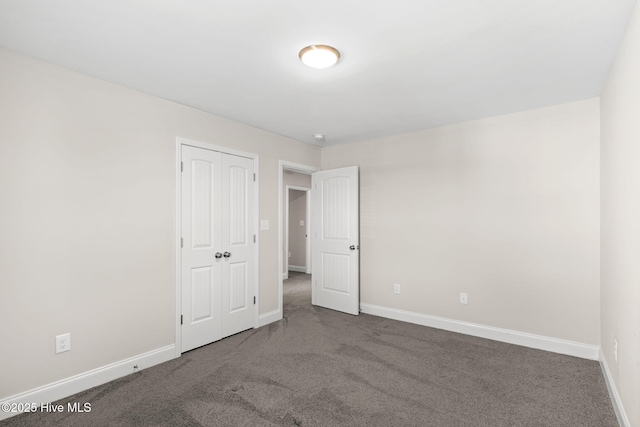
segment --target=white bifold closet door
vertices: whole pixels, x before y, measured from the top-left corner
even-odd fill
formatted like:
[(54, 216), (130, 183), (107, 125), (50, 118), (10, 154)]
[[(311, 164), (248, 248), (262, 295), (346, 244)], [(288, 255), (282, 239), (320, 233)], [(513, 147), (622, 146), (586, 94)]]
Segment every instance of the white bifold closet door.
[(253, 327), (254, 323), (254, 201), (253, 160), (246, 158), (184, 145), (182, 149), (181, 216), (182, 220), (181, 305), (182, 309), (181, 352), (187, 351)]

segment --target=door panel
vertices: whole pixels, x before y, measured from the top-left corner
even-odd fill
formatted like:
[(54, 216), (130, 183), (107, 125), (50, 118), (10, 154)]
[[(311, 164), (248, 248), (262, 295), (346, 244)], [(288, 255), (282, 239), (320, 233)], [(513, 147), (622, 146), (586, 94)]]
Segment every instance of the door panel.
[(214, 257), (216, 252), (221, 245), (221, 153), (184, 146), (182, 150), (183, 171), (182, 176), (182, 233), (183, 239), (182, 262), (182, 313), (183, 317), (182, 338), (182, 351), (186, 351), (222, 338), (222, 327), (218, 318), (222, 305), (222, 263)]
[(344, 242), (348, 242), (351, 238), (350, 231), (350, 186), (350, 178), (339, 176), (326, 178), (321, 181), (322, 189), (322, 239), (327, 241), (332, 240)]
[(343, 168), (312, 173), (312, 252), (313, 256), (312, 267), (312, 304), (356, 315), (359, 314), (359, 240), (358, 167), (353, 167)]
[[(247, 204), (249, 177), (249, 169), (245, 167), (230, 165), (228, 171), (229, 207), (229, 246), (246, 246), (249, 233), (248, 226), (248, 213)], [(226, 159), (228, 164), (232, 159)]]
[(213, 297), (213, 269), (210, 267), (204, 267), (202, 268), (193, 268), (191, 271), (191, 309), (190, 324), (194, 324), (199, 322), (208, 320), (213, 318), (215, 312), (213, 308), (214, 304)]
[(322, 263), (321, 286), (323, 290), (338, 292), (345, 294), (349, 294), (350, 288), (349, 277), (350, 279), (350, 255), (327, 253), (326, 252), (322, 254)]
[(191, 171), (191, 203), (189, 207), (191, 211), (192, 239), (192, 248), (212, 248), (214, 241), (213, 231), (214, 227), (213, 223), (217, 216), (219, 220), (219, 215), (214, 215), (214, 195), (216, 184), (218, 186), (219, 176), (214, 180), (214, 173), (219, 174), (218, 166), (210, 161), (196, 159), (192, 159), (189, 164)]
[(230, 283), (230, 304), (229, 311), (232, 313), (239, 310), (243, 310), (248, 308), (247, 301), (248, 290), (247, 287), (248, 283), (247, 278), (247, 262), (240, 262), (238, 263), (231, 263), (229, 267)]
[(252, 328), (254, 324), (254, 308), (253, 304), (254, 286), (253, 280), (254, 250), (253, 236), (254, 230), (254, 209), (253, 160), (235, 156), (223, 156), (223, 184), (222, 194), (223, 200), (229, 201), (224, 210), (222, 220), (228, 227), (223, 228), (222, 237), (226, 250), (230, 255), (223, 260), (223, 283), (228, 284), (223, 289), (223, 335), (228, 336)]

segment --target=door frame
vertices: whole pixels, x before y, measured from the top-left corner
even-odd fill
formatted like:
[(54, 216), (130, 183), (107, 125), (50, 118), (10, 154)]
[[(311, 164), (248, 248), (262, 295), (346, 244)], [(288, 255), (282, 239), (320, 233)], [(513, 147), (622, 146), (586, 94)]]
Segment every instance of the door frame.
[(310, 194), (311, 188), (309, 187), (286, 185), (285, 192), (285, 201), (284, 206), (286, 206), (285, 213), (284, 236), (284, 254), (288, 254), (284, 258), (284, 266), (283, 279), (288, 279), (289, 260), (288, 256), (289, 248), (289, 237), (290, 220), (289, 216), (290, 204), (289, 190), (295, 190), (305, 192), (306, 215), (305, 216), (305, 231), (307, 238), (305, 242), (306, 249), (305, 266), (305, 274), (311, 274), (311, 241), (310, 218), (311, 214), (310, 209)]
[(182, 302), (181, 293), (182, 289), (181, 270), (182, 247), (181, 243), (182, 237), (181, 233), (182, 223), (181, 203), (182, 193), (181, 167), (182, 147), (184, 145), (252, 159), (255, 176), (254, 187), (254, 234), (256, 238), (254, 246), (254, 293), (256, 300), (254, 307), (254, 328), (258, 328), (260, 294), (259, 271), (259, 249), (260, 245), (259, 220), (259, 156), (255, 154), (220, 146), (205, 142), (197, 141), (181, 137), (176, 137), (175, 154), (175, 184), (176, 188), (175, 209), (175, 293), (175, 353), (176, 357), (181, 357), (181, 320)]
[(284, 215), (283, 211), (284, 201), (284, 176), (285, 170), (309, 175), (320, 170), (321, 168), (283, 160), (279, 160), (279, 178), (278, 187), (279, 191), (278, 206), (279, 217), (278, 228), (279, 251), (278, 262), (279, 279), (278, 296), (278, 309), (272, 314), (276, 315), (278, 320), (283, 318), (283, 270), (284, 262), (283, 258), (284, 250), (283, 238), (284, 224)]

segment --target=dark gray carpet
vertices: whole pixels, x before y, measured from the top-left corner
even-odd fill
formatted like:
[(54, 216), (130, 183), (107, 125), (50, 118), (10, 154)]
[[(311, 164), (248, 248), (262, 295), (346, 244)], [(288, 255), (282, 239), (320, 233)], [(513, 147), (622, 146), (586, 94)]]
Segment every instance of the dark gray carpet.
[(92, 412), (81, 414), (24, 414), (0, 423), (4, 426), (404, 426), (618, 426), (598, 363), (366, 315), (352, 316), (311, 306), (309, 276), (292, 272), (286, 283), (284, 320), (257, 330), (250, 330), (187, 353), (180, 358), (78, 394), (60, 402), (91, 402)]

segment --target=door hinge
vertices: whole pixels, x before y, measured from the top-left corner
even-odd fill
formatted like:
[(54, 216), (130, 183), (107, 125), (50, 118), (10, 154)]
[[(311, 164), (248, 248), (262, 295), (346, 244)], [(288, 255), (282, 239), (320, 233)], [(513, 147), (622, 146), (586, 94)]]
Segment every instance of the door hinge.
[(183, 322), (183, 315), (181, 315), (180, 318), (180, 323), (182, 326)]
[(183, 172), (184, 166), (184, 164), (181, 160), (181, 172)]
[(253, 173), (253, 180), (255, 183), (256, 179), (256, 175), (257, 174)]
[(255, 306), (256, 302), (256, 296), (254, 296), (253, 299), (253, 303)]
[(180, 240), (181, 248), (183, 248), (183, 240), (182, 236)]
[(253, 242), (256, 243), (256, 236), (254, 233), (253, 238)]

